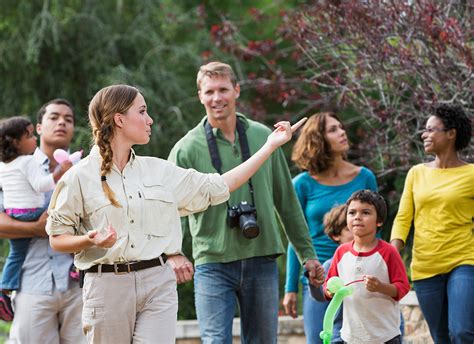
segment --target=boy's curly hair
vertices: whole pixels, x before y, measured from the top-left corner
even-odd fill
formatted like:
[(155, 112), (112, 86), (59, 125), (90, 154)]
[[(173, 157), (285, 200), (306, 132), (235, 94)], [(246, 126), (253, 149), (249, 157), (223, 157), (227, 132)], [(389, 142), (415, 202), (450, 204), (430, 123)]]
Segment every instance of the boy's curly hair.
[(387, 206), (385, 201), (383, 197), (378, 193), (367, 189), (365, 190), (361, 190), (354, 192), (348, 200), (347, 199), (346, 205), (348, 208), (352, 201), (358, 201), (362, 203), (366, 203), (374, 206), (377, 214), (377, 223), (384, 223), (386, 219), (387, 213)]
[(16, 146), (14, 142), (20, 140), (23, 135), (28, 134), (28, 126), (32, 125), (32, 122), (28, 118), (20, 116), (3, 119), (0, 123), (0, 161), (4, 162), (8, 162), (16, 158), (20, 155)]
[(346, 214), (347, 208), (346, 204), (343, 204), (333, 208), (325, 214), (323, 221), (324, 231), (329, 238), (335, 242), (339, 243), (332, 237), (341, 235), (342, 231), (347, 227)]

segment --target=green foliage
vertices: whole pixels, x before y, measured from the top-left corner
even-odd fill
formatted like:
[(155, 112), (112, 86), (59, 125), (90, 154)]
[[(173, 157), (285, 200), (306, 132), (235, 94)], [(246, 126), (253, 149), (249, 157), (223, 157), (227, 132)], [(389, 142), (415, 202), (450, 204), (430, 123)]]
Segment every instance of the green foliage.
[(73, 149), (89, 146), (86, 110), (88, 102), (97, 90), (111, 83), (125, 83), (135, 85), (141, 89), (146, 98), (150, 112), (156, 123), (151, 144), (138, 150), (143, 154), (166, 156), (170, 148), (202, 111), (197, 103), (194, 76), (201, 62), (200, 51), (210, 49), (206, 31), (201, 29), (201, 22), (193, 8), (187, 9), (170, 1), (46, 1), (3, 1), (0, 23), (0, 70), (1, 76), (0, 117), (22, 114), (33, 116), (42, 103), (57, 96), (69, 99), (75, 106), (78, 117), (78, 133), (73, 144)]

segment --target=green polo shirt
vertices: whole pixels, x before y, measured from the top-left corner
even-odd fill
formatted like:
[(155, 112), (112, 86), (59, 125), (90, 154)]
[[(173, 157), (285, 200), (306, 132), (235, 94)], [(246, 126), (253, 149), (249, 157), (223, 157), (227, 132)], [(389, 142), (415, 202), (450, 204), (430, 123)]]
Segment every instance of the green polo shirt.
[[(294, 247), (302, 263), (309, 259), (315, 259), (316, 255), (309, 235), (309, 231), (293, 187), (288, 167), (282, 149), (277, 149), (252, 178), (257, 214), (257, 221), (260, 228), (260, 235), (253, 239), (247, 239), (241, 233), (239, 228), (230, 228), (227, 223), (227, 203), (211, 207), (205, 211), (182, 219), (183, 230), (189, 227), (193, 240), (193, 255), (196, 265), (208, 263), (225, 263), (253, 257), (284, 254), (285, 250), (281, 237), (278, 216), (283, 224), (284, 230), (289, 240)], [(210, 156), (205, 134), (204, 126), (205, 116), (198, 125), (187, 133), (173, 148), (168, 159), (185, 168), (192, 168), (202, 172), (215, 173)], [(242, 162), (240, 145), (237, 131), (234, 145), (225, 139), (221, 131), (214, 128), (213, 131), (216, 138), (219, 154), (222, 161), (222, 173), (228, 171)], [(251, 154), (255, 153), (265, 142), (271, 132), (269, 128), (242, 115), (237, 114), (239, 120), (244, 124)], [(232, 207), (242, 201), (252, 202), (248, 184), (246, 183), (231, 194), (229, 203)]]

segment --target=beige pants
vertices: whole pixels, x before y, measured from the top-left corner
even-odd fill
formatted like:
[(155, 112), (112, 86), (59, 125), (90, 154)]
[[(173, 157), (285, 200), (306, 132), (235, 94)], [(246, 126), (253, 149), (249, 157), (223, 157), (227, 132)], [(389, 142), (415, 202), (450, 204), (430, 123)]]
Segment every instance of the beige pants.
[(52, 295), (38, 295), (21, 292), (16, 293), (13, 302), (15, 312), (8, 343), (13, 344), (18, 344), (22, 343), (29, 344), (41, 343), (56, 344), (72, 344), (85, 343), (86, 341), (81, 329), (81, 312), (82, 308), (81, 289), (77, 286), (65, 292), (60, 292), (55, 289)]
[(116, 344), (125, 343), (175, 343), (175, 338), (178, 304), (175, 275), (169, 264), (164, 265), (119, 275), (112, 273), (86, 273), (83, 290), (83, 300), (84, 304), (82, 316), (83, 329), (89, 343), (112, 343)]

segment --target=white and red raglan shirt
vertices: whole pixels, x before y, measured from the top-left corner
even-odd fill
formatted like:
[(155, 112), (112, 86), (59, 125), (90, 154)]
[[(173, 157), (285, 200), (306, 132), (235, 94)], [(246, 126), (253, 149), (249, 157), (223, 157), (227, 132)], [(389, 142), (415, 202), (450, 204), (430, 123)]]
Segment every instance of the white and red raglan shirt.
[(400, 334), (400, 313), (398, 301), (406, 295), (410, 288), (404, 264), (399, 254), (394, 247), (379, 238), (377, 246), (369, 252), (357, 252), (353, 247), (354, 241), (341, 245), (336, 251), (324, 285), (325, 291), (328, 279), (338, 275), (346, 284), (358, 280), (363, 279), (364, 275), (371, 275), (377, 277), (381, 282), (394, 284), (398, 290), (398, 296), (394, 298), (380, 293), (367, 291), (363, 282), (351, 284), (354, 289), (353, 294), (344, 298), (343, 305), (343, 323), (341, 331), (341, 337), (345, 342), (352, 343), (380, 344), (390, 340)]

